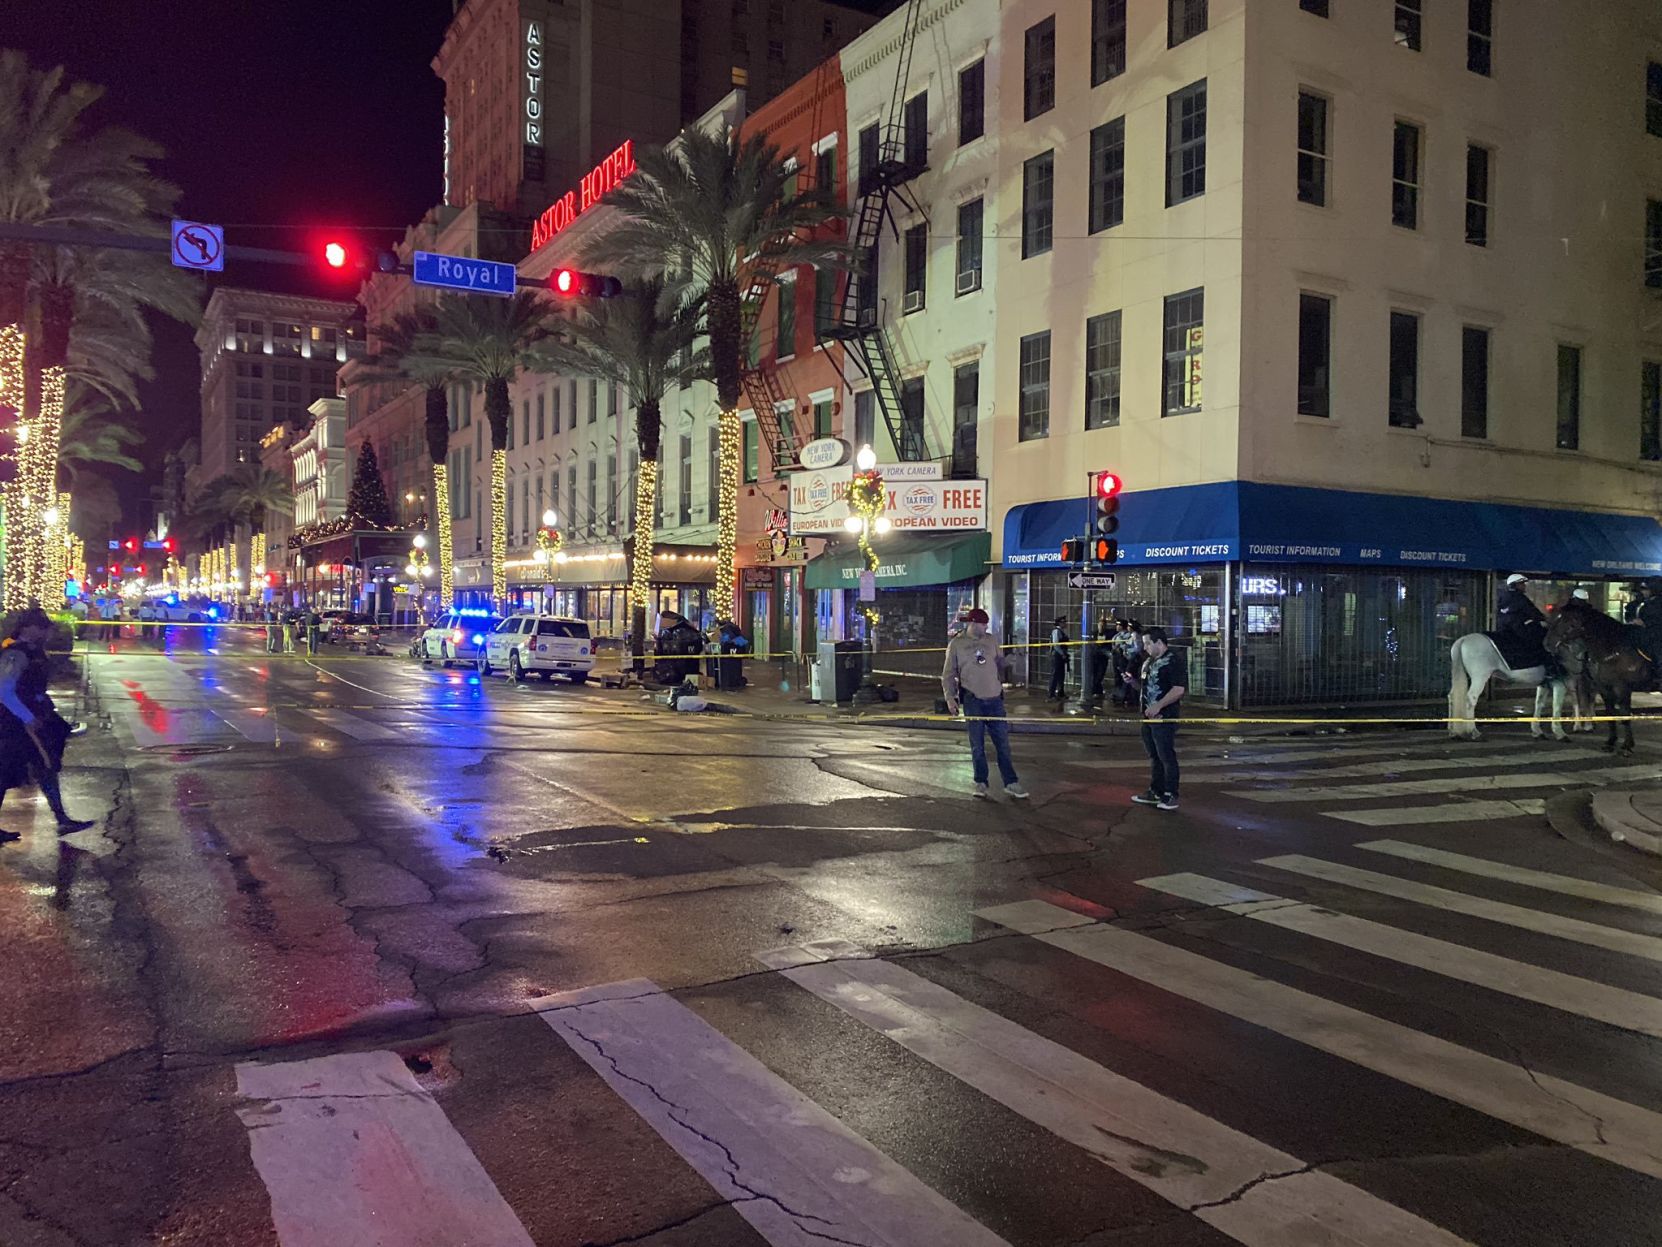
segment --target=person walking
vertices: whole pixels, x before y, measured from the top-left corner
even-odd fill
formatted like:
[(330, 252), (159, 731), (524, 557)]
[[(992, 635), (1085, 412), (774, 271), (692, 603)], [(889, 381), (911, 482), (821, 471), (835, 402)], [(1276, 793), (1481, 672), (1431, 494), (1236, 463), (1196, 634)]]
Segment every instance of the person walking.
[(303, 615), (299, 612), (294, 612), (287, 617), (283, 624), (284, 654), (295, 654), (299, 650), (303, 625), (302, 621)]
[[(58, 778), (65, 745), (74, 727), (60, 716), (47, 690), (50, 666), (45, 646), (53, 627), (50, 618), (39, 608), (30, 608), (18, 615), (0, 652), (0, 802), (10, 789), (33, 783), (40, 789), (57, 821), (60, 836), (93, 827), (93, 821), (74, 819), (64, 807)], [(18, 833), (0, 829), (0, 843), (19, 840)]]
[(318, 653), (321, 643), (322, 618), (314, 607), (307, 611), (306, 618), (307, 641), (308, 653), (314, 657)]
[(1060, 615), (1055, 618), (1050, 636), (1052, 669), (1047, 700), (1060, 700), (1064, 698), (1068, 664), (1068, 653), (1066, 648), (1069, 638), (1065, 629), (1066, 617)]
[(1006, 660), (997, 641), (988, 635), (989, 615), (978, 606), (965, 613), (966, 631), (948, 642), (942, 676), (942, 687), (949, 713), (957, 714), (961, 704), (966, 717), (974, 783), (973, 796), (982, 799), (989, 798), (989, 773), (985, 745), (987, 735), (991, 736), (1004, 790), (1012, 799), (1025, 800), (1030, 795), (1020, 782), (1011, 757), (1008, 723), (1003, 696), (1003, 682)]
[(1187, 691), (1187, 664), (1182, 651), (1171, 648), (1166, 630), (1151, 626), (1142, 632), (1142, 647), (1146, 656), (1139, 679), (1126, 672), (1125, 681), (1140, 692), (1139, 704), (1142, 709), (1141, 737), (1152, 768), (1148, 791), (1131, 797), (1134, 803), (1154, 806), (1163, 811), (1177, 811), (1180, 773), (1175, 743), (1181, 702)]

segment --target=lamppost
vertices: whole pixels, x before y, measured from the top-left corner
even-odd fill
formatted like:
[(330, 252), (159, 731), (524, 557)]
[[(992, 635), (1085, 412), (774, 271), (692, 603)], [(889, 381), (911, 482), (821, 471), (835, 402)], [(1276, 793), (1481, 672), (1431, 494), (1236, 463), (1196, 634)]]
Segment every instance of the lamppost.
[(558, 561), (555, 557), (563, 547), (563, 538), (557, 527), (558, 518), (556, 511), (551, 508), (544, 511), (541, 517), (541, 524), (536, 533), (537, 548), (532, 554), (533, 560), (540, 564), (550, 564)]
[(859, 611), (866, 621), (867, 642), (864, 656), (862, 681), (854, 696), (856, 704), (870, 705), (880, 701), (880, 695), (873, 678), (873, 668), (876, 649), (876, 628), (880, 615), (876, 602), (876, 574), (880, 561), (872, 543), (872, 538), (887, 532), (891, 525), (885, 513), (886, 489), (881, 474), (876, 467), (876, 455), (868, 444), (856, 453), (856, 470), (849, 485), (848, 504), (851, 513), (845, 521), (845, 529), (856, 537), (867, 568), (861, 577)]
[(424, 602), (427, 578), (432, 574), (432, 567), (426, 551), (427, 541), (425, 534), (417, 533), (412, 538), (412, 545), (405, 571), (410, 577), (416, 589), (418, 616)]

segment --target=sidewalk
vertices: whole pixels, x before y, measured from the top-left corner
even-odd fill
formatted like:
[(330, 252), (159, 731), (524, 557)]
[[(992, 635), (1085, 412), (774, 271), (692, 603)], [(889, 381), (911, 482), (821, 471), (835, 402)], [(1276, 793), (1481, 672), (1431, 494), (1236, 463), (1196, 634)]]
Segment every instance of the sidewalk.
[(1592, 795), (1591, 812), (1595, 823), (1614, 841), (1651, 855), (1662, 856), (1662, 788), (1651, 785), (1642, 787), (1608, 788), (1597, 791)]

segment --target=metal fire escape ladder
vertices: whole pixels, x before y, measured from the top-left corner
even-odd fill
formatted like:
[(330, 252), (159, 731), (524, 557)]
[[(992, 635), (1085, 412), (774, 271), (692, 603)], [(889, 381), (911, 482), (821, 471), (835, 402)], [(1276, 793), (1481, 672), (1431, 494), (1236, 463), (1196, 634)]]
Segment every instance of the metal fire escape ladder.
[(828, 325), (821, 330), (821, 338), (847, 343), (860, 370), (871, 380), (875, 400), (897, 453), (904, 462), (930, 458), (925, 431), (908, 425), (902, 408), (898, 367), (886, 332), (882, 327), (878, 294), (867, 285), (874, 281), (877, 251), (885, 221), (892, 221), (891, 196), (912, 203), (903, 185), (922, 170), (908, 164), (901, 116), (922, 0), (910, 0), (897, 57), (897, 72), (875, 166), (862, 179), (851, 244), (852, 266)]
[[(796, 466), (801, 445), (793, 426), (782, 428), (778, 415), (778, 406), (790, 400), (794, 408), (794, 399), (785, 392), (774, 369), (759, 364), (752, 367), (747, 365), (742, 374), (742, 382), (756, 419), (762, 442), (771, 449), (775, 473)], [(741, 305), (741, 339), (747, 350), (752, 348), (769, 287), (777, 285), (781, 297), (794, 293), (794, 289), (774, 281), (779, 265), (764, 251), (756, 256), (749, 266), (750, 281), (743, 294)]]

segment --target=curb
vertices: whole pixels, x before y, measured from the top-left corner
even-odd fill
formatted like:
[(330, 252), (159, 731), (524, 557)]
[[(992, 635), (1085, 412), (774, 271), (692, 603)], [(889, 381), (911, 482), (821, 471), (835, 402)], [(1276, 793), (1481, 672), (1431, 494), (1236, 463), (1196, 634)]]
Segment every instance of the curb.
[(1601, 789), (1592, 796), (1591, 814), (1594, 821), (1614, 842), (1626, 845), (1642, 853), (1662, 857), (1662, 823), (1640, 810), (1634, 803), (1634, 797), (1655, 794), (1656, 788)]

